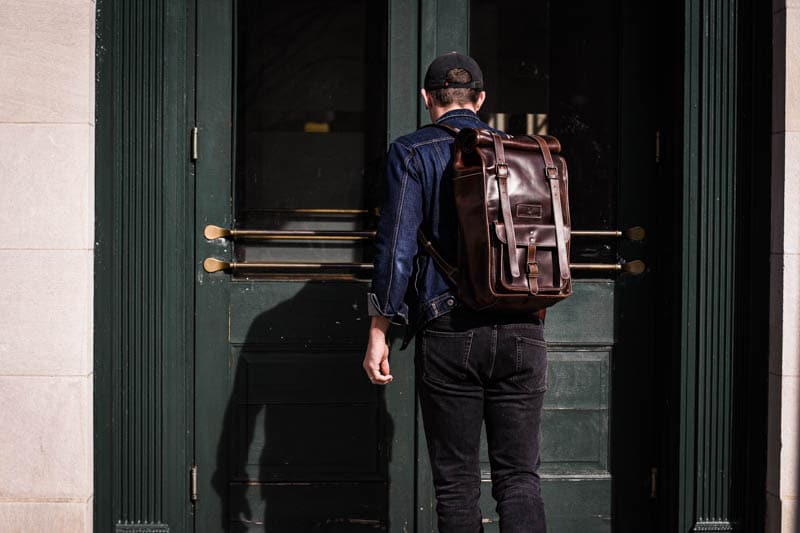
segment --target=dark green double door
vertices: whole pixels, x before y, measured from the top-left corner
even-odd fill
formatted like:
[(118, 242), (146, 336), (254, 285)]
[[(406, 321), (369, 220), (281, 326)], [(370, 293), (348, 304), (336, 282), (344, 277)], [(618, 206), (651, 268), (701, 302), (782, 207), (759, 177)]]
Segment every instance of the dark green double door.
[[(370, 385), (360, 366), (368, 321), (365, 296), (371, 259), (370, 232), (380, 196), (381, 160), (387, 141), (428, 121), (417, 96), (420, 72), (434, 55), (452, 49), (469, 50), (483, 66), (488, 86), (485, 120), (512, 133), (548, 132), (561, 138), (569, 164), (574, 228), (608, 230), (631, 225), (653, 226), (657, 210), (651, 194), (656, 171), (653, 78), (652, 13), (593, 3), (408, 0), (270, 3), (251, 0), (197, 2), (197, 93), (198, 157), (196, 167), (195, 461), (199, 468), (195, 531), (434, 531), (434, 504), (413, 379), (413, 349), (392, 351), (393, 384), (384, 389)], [(651, 272), (635, 279), (601, 271), (577, 274), (575, 296), (549, 312), (547, 328), (550, 364), (543, 430), (543, 487), (551, 531), (611, 531), (648, 530), (654, 445), (658, 432), (652, 419), (653, 355)], [(574, 238), (572, 263), (618, 263), (621, 257), (648, 260), (648, 245), (605, 238)], [(488, 460), (484, 449), (483, 505), (487, 531), (498, 530), (489, 489)], [(207, 233), (209, 224), (240, 232), (220, 237)], [(225, 269), (214, 272), (207, 258), (223, 260)]]

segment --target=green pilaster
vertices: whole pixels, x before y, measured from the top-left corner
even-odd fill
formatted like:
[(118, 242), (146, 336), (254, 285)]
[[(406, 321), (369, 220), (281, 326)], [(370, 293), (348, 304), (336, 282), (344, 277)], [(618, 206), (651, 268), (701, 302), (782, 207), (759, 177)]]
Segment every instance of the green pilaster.
[(191, 215), (186, 199), (191, 197), (188, 157), (186, 44), (189, 30), (186, 4), (161, 0), (129, 1), (97, 0), (96, 198), (95, 327), (95, 531), (185, 531), (190, 515), (188, 475), (190, 433), (187, 376), (191, 376), (190, 358), (191, 336), (191, 247), (185, 235)]
[[(419, 69), (419, 81), (417, 85), (417, 92), (422, 84), (427, 67), (434, 58), (441, 54), (454, 50), (464, 53), (469, 53), (469, 0), (422, 0), (420, 4)], [(420, 124), (431, 122), (420, 98), (418, 105)]]
[[(388, 467), (389, 482), (389, 528), (391, 532), (402, 532), (415, 529), (415, 495), (412, 488), (418, 483), (414, 465), (418, 452), (415, 440), (407, 436), (415, 434), (415, 406), (416, 396), (414, 392), (413, 345), (404, 352), (398, 350), (402, 332), (394, 332), (392, 363), (393, 374), (398, 382), (386, 390), (386, 408), (392, 415), (394, 430)], [(419, 49), (419, 33), (418, 28), (419, 12), (418, 3), (408, 0), (390, 0), (388, 7), (389, 12), (388, 37), (388, 67), (387, 144), (397, 137), (417, 128), (416, 103), (419, 99), (417, 84), (412, 82), (416, 79), (416, 68)]]
[(733, 531), (744, 510), (730, 508), (732, 459), (731, 453), (734, 297), (736, 137), (737, 129), (737, 0), (687, 0), (685, 4), (685, 48), (683, 233), (681, 403), (679, 531)]
[(388, 77), (388, 113), (387, 142), (416, 129), (418, 123), (416, 113), (419, 87), (417, 81), (417, 61), (420, 35), (418, 30), (419, 10), (417, 3), (407, 0), (389, 0)]

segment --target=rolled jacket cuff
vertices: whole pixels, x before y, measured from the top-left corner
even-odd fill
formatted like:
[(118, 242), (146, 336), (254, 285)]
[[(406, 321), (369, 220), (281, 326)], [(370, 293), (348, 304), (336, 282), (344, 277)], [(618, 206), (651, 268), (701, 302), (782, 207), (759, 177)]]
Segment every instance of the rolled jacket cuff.
[(388, 313), (383, 309), (377, 296), (375, 293), (369, 292), (367, 295), (368, 316), (382, 316), (388, 319), (393, 324), (407, 326), (409, 322), (407, 313), (400, 312), (392, 313)]

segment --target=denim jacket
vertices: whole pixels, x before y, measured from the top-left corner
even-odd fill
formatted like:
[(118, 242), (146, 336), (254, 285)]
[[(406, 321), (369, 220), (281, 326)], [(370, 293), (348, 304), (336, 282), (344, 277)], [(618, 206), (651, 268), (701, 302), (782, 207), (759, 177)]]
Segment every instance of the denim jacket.
[[(441, 128), (425, 127), (397, 139), (388, 148), (386, 169), (386, 196), (381, 209), (376, 238), (376, 251), (371, 291), (368, 295), (369, 314), (386, 316), (393, 323), (409, 326), (403, 348), (407, 345), (413, 334), (428, 322), (450, 311), (458, 305), (455, 288), (449, 283), (428, 254), (418, 249), (417, 234), (419, 226), (445, 259), (455, 262), (457, 241), (457, 221), (454, 207), (451, 175), (453, 135)], [(456, 109), (446, 113), (436, 121), (461, 129), (465, 127), (488, 128), (472, 110)]]

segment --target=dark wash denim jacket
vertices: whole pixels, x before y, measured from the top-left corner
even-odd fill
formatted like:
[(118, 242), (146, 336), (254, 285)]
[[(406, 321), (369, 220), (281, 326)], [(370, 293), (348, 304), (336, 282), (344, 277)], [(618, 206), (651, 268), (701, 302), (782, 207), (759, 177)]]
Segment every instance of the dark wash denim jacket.
[[(458, 303), (455, 290), (438, 269), (429, 255), (418, 249), (417, 231), (420, 226), (440, 253), (450, 262), (456, 258), (457, 221), (454, 207), (451, 175), (453, 135), (441, 128), (425, 127), (395, 140), (388, 148), (386, 170), (386, 196), (381, 209), (376, 238), (376, 251), (371, 291), (368, 295), (369, 314), (386, 316), (392, 323), (409, 326), (403, 348), (415, 333), (428, 322), (451, 311)], [(456, 109), (446, 113), (436, 121), (461, 129), (465, 127), (488, 128), (472, 110)]]

